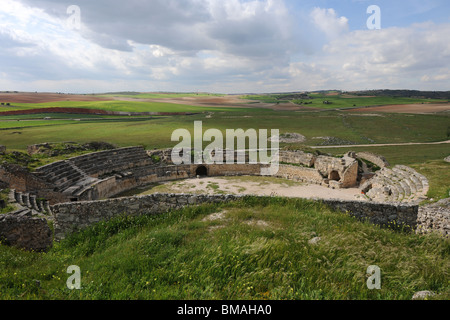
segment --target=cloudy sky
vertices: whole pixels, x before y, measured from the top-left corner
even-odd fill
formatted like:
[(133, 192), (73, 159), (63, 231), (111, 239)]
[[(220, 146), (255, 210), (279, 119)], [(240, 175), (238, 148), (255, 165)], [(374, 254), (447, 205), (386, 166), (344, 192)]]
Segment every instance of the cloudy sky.
[[(239, 93), (277, 92), (330, 89), (352, 90), (369, 89), (395, 89), (450, 90), (450, 2), (446, 0), (318, 0), (68, 0), (0, 0), (0, 90), (94, 93), (117, 91), (150, 91)], [(375, 13), (367, 10), (373, 4), (380, 8), (380, 29), (369, 29), (367, 25), (379, 21), (371, 19)]]

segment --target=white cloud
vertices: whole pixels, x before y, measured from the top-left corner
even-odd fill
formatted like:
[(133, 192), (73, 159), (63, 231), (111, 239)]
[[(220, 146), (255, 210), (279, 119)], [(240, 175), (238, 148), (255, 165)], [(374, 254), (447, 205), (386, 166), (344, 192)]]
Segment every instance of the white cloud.
[(333, 9), (315, 8), (296, 16), (288, 10), (284, 0), (155, 0), (151, 1), (85, 0), (76, 1), (81, 9), (82, 31), (69, 30), (66, 25), (68, 3), (54, 0), (2, 0), (0, 11), (0, 42), (5, 49), (0, 52), (1, 86), (18, 85), (17, 89), (49, 86), (46, 90), (69, 91), (71, 81), (74, 89), (98, 90), (216, 90), (220, 92), (243, 92), (286, 91), (337, 88), (346, 90), (376, 87), (416, 87), (445, 89), (450, 71), (450, 46), (446, 40), (450, 37), (450, 25), (429, 23), (400, 28), (388, 28), (380, 30), (349, 30), (349, 20)]
[(334, 38), (339, 36), (346, 32), (348, 32), (349, 28), (349, 22), (347, 18), (342, 16), (343, 17), (339, 17), (333, 8), (326, 9), (315, 7), (311, 13), (311, 17), (315, 25), (330, 38)]
[(304, 64), (295, 64), (291, 66), (293, 74), (310, 74), (327, 80), (321, 83), (324, 87), (348, 90), (370, 88), (413, 88), (431, 90), (448, 90), (448, 86), (445, 82), (445, 75), (450, 74), (450, 44), (447, 40), (450, 36), (450, 24), (436, 25), (432, 23), (417, 24), (407, 28), (391, 28), (379, 30), (360, 30), (347, 33), (331, 41), (325, 46), (322, 54), (317, 56), (315, 68), (307, 70)]

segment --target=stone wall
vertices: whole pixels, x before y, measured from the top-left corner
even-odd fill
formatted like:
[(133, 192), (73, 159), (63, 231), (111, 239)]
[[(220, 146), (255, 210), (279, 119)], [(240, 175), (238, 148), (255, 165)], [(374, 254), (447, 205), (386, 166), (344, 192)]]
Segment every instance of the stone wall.
[(52, 204), (68, 201), (69, 198), (54, 190), (55, 186), (41, 179), (35, 175), (30, 173), (28, 170), (18, 165), (3, 163), (0, 167), (0, 181), (1, 181), (7, 184), (8, 188), (16, 190), (23, 193), (31, 193), (40, 198), (50, 199)]
[(178, 209), (190, 205), (197, 205), (205, 203), (221, 203), (238, 199), (241, 196), (221, 195), (198, 195), (176, 194), (153, 194), (147, 196), (111, 199), (100, 201), (83, 202), (58, 204), (52, 207), (54, 221), (55, 239), (62, 239), (68, 234), (83, 229), (101, 221), (106, 221), (121, 215), (135, 216), (140, 215), (149, 215), (166, 213), (170, 210)]
[(390, 167), (390, 166), (389, 162), (385, 159), (385, 157), (368, 152), (360, 152), (356, 154), (356, 157), (361, 159), (369, 161), (374, 164), (381, 168)]
[(352, 201), (330, 200), (318, 200), (328, 205), (332, 208), (338, 211), (345, 212), (361, 220), (367, 220), (372, 223), (378, 225), (385, 226), (394, 224), (407, 227), (413, 229), (417, 228), (418, 214), (419, 208), (417, 205), (393, 204), (370, 202)]
[(21, 214), (19, 213), (13, 213), (4, 215), (0, 215), (0, 239), (4, 245), (5, 244), (27, 250), (40, 251), (46, 251), (53, 246), (53, 236), (46, 219), (32, 217), (29, 210)]
[(276, 177), (302, 182), (317, 184), (324, 184), (324, 179), (317, 169), (302, 167), (287, 165), (280, 165), (278, 173), (277, 172)]
[(302, 165), (308, 167), (313, 167), (316, 159), (316, 156), (312, 154), (303, 152), (304, 151), (280, 151), (279, 155), (280, 157), (280, 163), (284, 163), (297, 164)]
[(357, 161), (351, 157), (345, 156), (342, 158), (336, 158), (325, 156), (318, 156), (314, 164), (315, 169), (319, 171), (322, 176), (326, 177), (332, 186), (336, 188), (348, 188), (357, 186), (358, 174), (358, 169), (359, 165)]
[[(55, 239), (63, 239), (66, 235), (88, 227), (101, 221), (106, 221), (121, 215), (128, 215), (132, 216), (141, 215), (145, 215), (162, 214), (170, 210), (177, 209), (190, 205), (197, 205), (205, 203), (221, 203), (241, 199), (245, 196), (225, 195), (200, 195), (178, 194), (153, 194), (147, 196), (112, 199), (100, 201), (69, 203), (55, 205), (51, 208), (53, 213), (55, 233)], [(327, 200), (319, 200), (335, 209), (354, 216), (363, 220), (367, 219), (374, 224), (385, 225), (394, 221), (398, 224), (404, 224), (414, 228), (416, 225), (418, 210), (417, 206), (372, 203), (353, 201)]]
[(445, 237), (448, 237), (450, 233), (450, 197), (449, 199), (445, 199), (433, 204), (427, 205), (420, 207), (419, 211), (418, 220), (418, 225), (417, 232), (420, 234), (424, 234), (432, 232), (435, 232)]

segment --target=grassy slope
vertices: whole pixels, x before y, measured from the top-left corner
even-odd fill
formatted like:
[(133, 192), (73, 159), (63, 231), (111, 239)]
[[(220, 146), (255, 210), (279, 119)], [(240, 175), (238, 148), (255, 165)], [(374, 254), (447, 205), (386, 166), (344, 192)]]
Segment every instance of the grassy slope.
[[(449, 241), (430, 236), (422, 237), (400, 233), (359, 222), (344, 214), (334, 212), (319, 204), (302, 200), (270, 199), (263, 200), (250, 198), (245, 201), (233, 204), (211, 205), (187, 209), (156, 217), (122, 218), (91, 228), (58, 244), (48, 254), (28, 253), (0, 245), (0, 299), (234, 299), (410, 299), (415, 291), (429, 290), (439, 293), (438, 299), (448, 299), (450, 295), (448, 283), (449, 261)], [(382, 289), (370, 291), (366, 286), (366, 270), (371, 265), (378, 265), (382, 271)], [(66, 289), (67, 269), (70, 265), (80, 265), (82, 290), (70, 291)], [(219, 212), (224, 212), (223, 220), (205, 221), (205, 216)], [(323, 239), (316, 247), (307, 242), (317, 235)]]

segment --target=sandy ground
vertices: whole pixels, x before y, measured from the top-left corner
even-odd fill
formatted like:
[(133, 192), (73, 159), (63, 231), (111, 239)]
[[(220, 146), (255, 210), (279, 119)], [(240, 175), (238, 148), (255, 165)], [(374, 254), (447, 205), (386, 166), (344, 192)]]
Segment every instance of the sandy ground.
[(450, 104), (411, 104), (407, 105), (391, 105), (375, 107), (369, 107), (365, 108), (355, 109), (348, 110), (348, 112), (372, 112), (395, 113), (402, 113), (421, 114), (434, 113), (441, 112), (450, 111)]
[[(211, 194), (217, 194), (219, 193), (232, 194), (270, 196), (276, 196), (296, 198), (319, 199), (363, 200), (360, 190), (356, 188), (335, 190), (323, 186), (298, 183), (281, 179), (269, 182), (262, 177), (260, 181), (256, 177), (251, 177), (252, 181), (248, 181), (244, 178), (238, 177), (235, 178), (231, 177), (224, 178), (218, 177), (204, 177), (206, 178), (192, 179), (166, 183), (154, 189), (142, 192), (142, 194), (147, 194), (157, 192), (180, 193)], [(160, 187), (164, 188), (161, 191)]]

